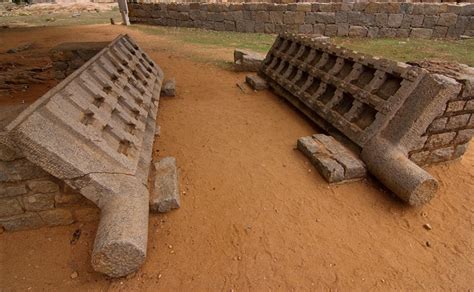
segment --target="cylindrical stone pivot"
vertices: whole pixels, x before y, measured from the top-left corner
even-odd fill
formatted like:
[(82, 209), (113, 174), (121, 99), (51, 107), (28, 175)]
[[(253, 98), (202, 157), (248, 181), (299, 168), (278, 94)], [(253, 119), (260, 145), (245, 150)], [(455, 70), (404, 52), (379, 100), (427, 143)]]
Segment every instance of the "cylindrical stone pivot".
[(148, 194), (144, 194), (132, 196), (125, 195), (116, 195), (106, 201), (101, 211), (101, 219), (99, 223), (97, 234), (94, 244), (94, 249), (92, 255), (92, 265), (95, 270), (111, 277), (118, 277), (125, 276), (137, 270), (143, 263), (146, 257), (149, 207)]
[(438, 184), (437, 180), (424, 170), (407, 158), (406, 154), (389, 142), (381, 138), (376, 138), (365, 145), (360, 156), (366, 164), (369, 171), (400, 198), (404, 201), (411, 205), (417, 206), (428, 202), (433, 198), (438, 188)]

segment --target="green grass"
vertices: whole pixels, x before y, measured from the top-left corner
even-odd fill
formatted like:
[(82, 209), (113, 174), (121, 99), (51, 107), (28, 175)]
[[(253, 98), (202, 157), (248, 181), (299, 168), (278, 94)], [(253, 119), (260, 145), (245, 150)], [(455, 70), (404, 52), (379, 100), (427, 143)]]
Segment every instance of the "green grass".
[(337, 44), (360, 52), (387, 58), (400, 61), (409, 61), (425, 59), (438, 59), (467, 64), (474, 67), (474, 39), (464, 40), (433, 40), (411, 39), (366, 39), (336, 38), (332, 41)]
[(0, 17), (0, 25), (9, 25), (13, 26), (17, 25), (40, 26), (56, 26), (77, 25), (100, 24), (105, 24), (110, 23), (110, 18), (114, 19), (116, 23), (121, 23), (121, 17), (119, 11), (114, 9), (109, 11), (95, 12), (81, 12), (80, 16), (72, 17), (73, 13), (54, 13), (42, 15), (7, 16)]
[(270, 48), (275, 38), (275, 35), (232, 32), (224, 32), (190, 28), (176, 28), (153, 26), (135, 25), (130, 28), (139, 30), (148, 34), (153, 34), (167, 37), (175, 40), (207, 47), (236, 48), (250, 49), (259, 52), (267, 52)]
[[(424, 59), (439, 59), (467, 64), (474, 67), (474, 39), (466, 40), (432, 40), (410, 39), (369, 39), (347, 38), (333, 38), (331, 42), (364, 53), (401, 61), (408, 61)], [(263, 53), (269, 50), (275, 38), (275, 35), (251, 33), (227, 32), (214, 31), (191, 28), (180, 28), (140, 25), (133, 25), (129, 28), (138, 30), (148, 34), (161, 36), (173, 41), (192, 44), (206, 48), (239, 48), (248, 49)], [(73, 25), (92, 24), (107, 24), (112, 17), (118, 24), (122, 21), (117, 8), (112, 10), (98, 13), (92, 12), (83, 12), (79, 17), (72, 17), (73, 13), (65, 14), (53, 14), (37, 16), (26, 16), (0, 17), (0, 25), (13, 24), (17, 22), (35, 26)]]
[[(333, 38), (331, 42), (364, 53), (387, 58), (400, 61), (411, 61), (425, 59), (439, 59), (467, 64), (474, 67), (474, 39), (464, 40), (433, 40), (411, 39), (371, 39), (349, 38)], [(136, 29), (148, 34), (160, 35), (173, 40), (205, 47), (234, 48), (242, 48), (249, 49), (260, 52), (267, 52), (270, 48), (276, 35), (210, 31), (201, 29), (187, 28), (177, 28), (141, 25), (135, 25), (131, 28)]]

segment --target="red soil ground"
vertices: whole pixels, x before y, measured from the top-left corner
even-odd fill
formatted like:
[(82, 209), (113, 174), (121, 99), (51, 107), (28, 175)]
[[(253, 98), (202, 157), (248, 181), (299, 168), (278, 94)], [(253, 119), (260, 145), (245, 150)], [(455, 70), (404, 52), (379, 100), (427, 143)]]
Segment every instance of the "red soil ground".
[[(112, 40), (120, 32), (129, 32), (164, 70), (167, 76), (177, 78), (177, 98), (163, 98), (160, 104), (159, 124), (162, 130), (161, 136), (155, 143), (155, 158), (171, 155), (177, 158), (181, 176), (182, 208), (165, 215), (152, 215), (150, 219), (148, 257), (146, 263), (136, 274), (124, 279), (109, 279), (93, 271), (89, 262), (97, 222), (79, 223), (68, 226), (0, 234), (0, 290), (150, 290), (218, 290), (235, 291), (341, 289), (466, 290), (474, 288), (473, 268), (474, 184), (474, 148), (470, 148), (462, 160), (431, 167), (427, 170), (440, 181), (441, 187), (437, 197), (423, 208), (411, 208), (401, 203), (372, 180), (330, 187), (300, 153), (294, 150), (296, 138), (318, 132), (302, 115), (269, 91), (243, 93), (235, 84), (243, 81), (244, 75), (225, 70), (214, 65), (196, 61), (190, 54), (210, 54), (232, 60), (232, 51), (227, 49), (208, 49), (173, 43), (162, 36), (146, 34), (120, 26), (96, 25), (95, 26), (6, 29), (0, 30), (0, 53), (29, 40), (38, 44), (34, 49), (14, 55), (18, 62), (45, 64), (48, 49), (59, 43), (69, 41), (97, 41)], [(10, 96), (4, 93), (0, 98), (0, 105), (32, 101), (47, 91), (54, 83), (33, 86)], [(73, 233), (79, 227), (83, 234), (75, 245), (69, 244)], [(4, 62), (14, 57), (1, 53), (0, 61)], [(429, 231), (422, 227), (427, 222), (434, 228)], [(71, 279), (72, 272), (77, 272), (78, 278)]]

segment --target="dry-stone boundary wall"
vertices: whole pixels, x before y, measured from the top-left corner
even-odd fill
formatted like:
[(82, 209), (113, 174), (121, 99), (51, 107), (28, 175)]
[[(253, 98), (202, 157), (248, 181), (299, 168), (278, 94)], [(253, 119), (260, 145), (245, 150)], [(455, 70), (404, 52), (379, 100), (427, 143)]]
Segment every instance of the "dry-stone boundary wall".
[(61, 181), (48, 174), (43, 170), (9, 148), (0, 145), (0, 228), (9, 231), (23, 230), (37, 228), (45, 226), (67, 225), (77, 221), (82, 222), (99, 219), (99, 210), (93, 203)]
[(474, 4), (422, 3), (375, 2), (341, 3), (297, 3), (289, 4), (255, 3), (212, 4), (198, 3), (141, 3), (129, 3), (130, 17), (130, 22), (166, 26), (201, 28), (220, 31), (231, 31), (257, 33), (274, 33), (289, 32), (294, 33), (317, 34), (328, 36), (373, 37), (458, 38), (464, 35), (469, 36), (474, 36)]

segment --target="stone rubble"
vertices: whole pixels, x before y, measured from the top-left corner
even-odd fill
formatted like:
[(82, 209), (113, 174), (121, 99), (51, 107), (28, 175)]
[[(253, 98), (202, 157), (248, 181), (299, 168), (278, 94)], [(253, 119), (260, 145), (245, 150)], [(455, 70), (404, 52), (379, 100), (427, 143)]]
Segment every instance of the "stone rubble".
[(180, 198), (179, 185), (178, 172), (175, 157), (166, 157), (154, 164), (155, 170), (154, 190), (150, 194), (150, 211), (162, 213), (171, 211), (180, 207)]

